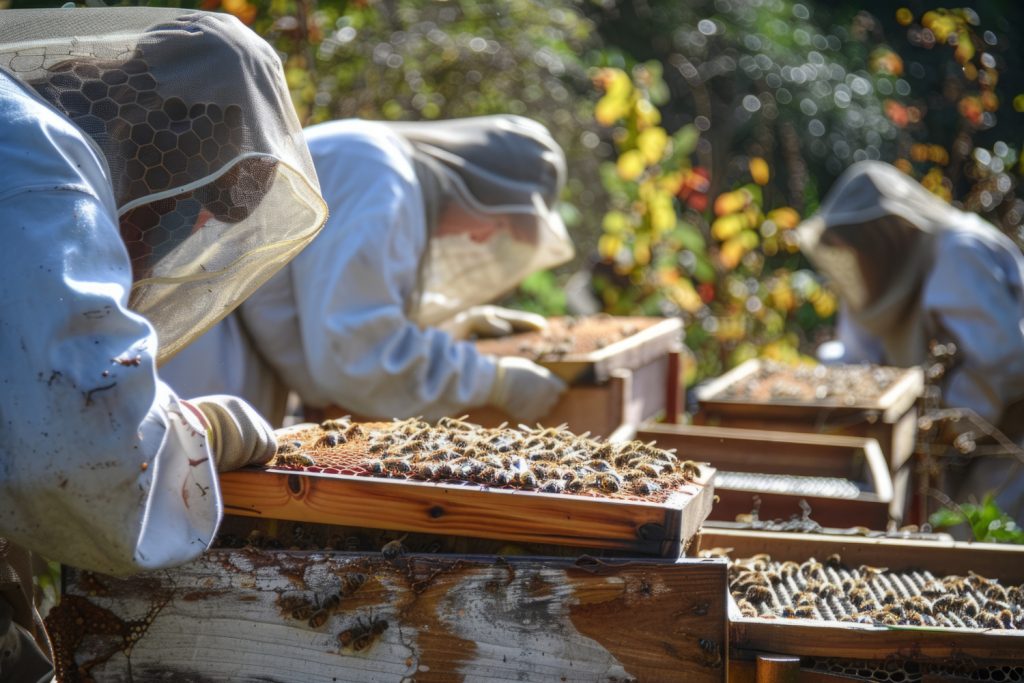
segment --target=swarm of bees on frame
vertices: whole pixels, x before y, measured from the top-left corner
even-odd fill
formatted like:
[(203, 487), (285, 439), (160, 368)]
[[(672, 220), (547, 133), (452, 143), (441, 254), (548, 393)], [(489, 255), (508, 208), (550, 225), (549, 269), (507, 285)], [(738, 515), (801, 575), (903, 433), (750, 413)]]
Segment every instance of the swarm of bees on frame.
[[(593, 353), (613, 343), (637, 334), (642, 328), (636, 321), (601, 314), (593, 316), (577, 317), (570, 316), (549, 319), (547, 328), (541, 331), (529, 332), (502, 338), (482, 340), (478, 342), (482, 350), (500, 355), (516, 355), (538, 361), (557, 361), (568, 355)], [(514, 349), (509, 345), (515, 341)]]
[(757, 371), (727, 386), (714, 399), (816, 402), (826, 401), (842, 405), (854, 405), (858, 403), (877, 399), (896, 383), (906, 371), (901, 368), (871, 365), (792, 365), (764, 360)]
[(364, 573), (352, 572), (342, 575), (338, 588), (330, 592), (321, 599), (311, 598), (302, 594), (279, 597), (278, 605), (283, 614), (294, 620), (306, 621), (311, 628), (319, 628), (325, 624), (333, 612), (337, 610), (345, 599), (350, 597), (366, 583), (367, 577)]
[(742, 615), (748, 617), (777, 618), (797, 618), (891, 626), (902, 625), (967, 628), (1024, 629), (1024, 585), (1003, 586), (997, 581), (972, 572), (965, 576), (952, 575), (938, 578), (928, 571), (895, 571), (864, 565), (854, 568), (845, 566), (838, 555), (831, 555), (823, 562), (811, 558), (802, 563), (773, 561), (769, 555), (763, 554), (734, 561), (730, 564), (730, 591)]
[(358, 463), (360, 470), (373, 476), (439, 482), (457, 482), (553, 493), (578, 493), (620, 494), (648, 497), (677, 488), (700, 477), (701, 471), (697, 463), (679, 458), (673, 449), (658, 449), (654, 443), (633, 442), (613, 443), (572, 433), (562, 427), (485, 428), (457, 418), (441, 418), (435, 426), (416, 418), (385, 423), (353, 423), (347, 418), (327, 420), (320, 425), (323, 434), (311, 441), (313, 448), (303, 449), (302, 441), (284, 443), (271, 465), (281, 467), (308, 467), (318, 463), (312, 453), (319, 449), (344, 449), (349, 442), (358, 441), (358, 451), (364, 454)]

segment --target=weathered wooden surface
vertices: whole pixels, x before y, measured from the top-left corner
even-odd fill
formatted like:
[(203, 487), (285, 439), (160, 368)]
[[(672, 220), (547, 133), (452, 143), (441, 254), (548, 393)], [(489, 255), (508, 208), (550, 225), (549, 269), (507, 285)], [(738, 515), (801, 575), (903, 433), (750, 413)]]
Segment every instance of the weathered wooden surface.
[(306, 522), (593, 548), (603, 548), (678, 557), (683, 546), (706, 519), (712, 507), (714, 470), (703, 466), (700, 480), (684, 485), (663, 504), (568, 494), (559, 494), (346, 475), (247, 469), (221, 474), (221, 487), (227, 513), (238, 515)]
[[(388, 561), (378, 554), (215, 551), (184, 567), (123, 580), (71, 571), (63, 600), (47, 620), (57, 634), (64, 681), (232, 681), (296, 682), (459, 681), (722, 681), (726, 670), (726, 566), (723, 560), (675, 560), (602, 561), (584, 555), (576, 560), (516, 557), (399, 556)], [(324, 606), (357, 574), (366, 580), (312, 626), (306, 614), (296, 615), (294, 605), (305, 600)], [(348, 640), (353, 631), (375, 623), (377, 635)]]

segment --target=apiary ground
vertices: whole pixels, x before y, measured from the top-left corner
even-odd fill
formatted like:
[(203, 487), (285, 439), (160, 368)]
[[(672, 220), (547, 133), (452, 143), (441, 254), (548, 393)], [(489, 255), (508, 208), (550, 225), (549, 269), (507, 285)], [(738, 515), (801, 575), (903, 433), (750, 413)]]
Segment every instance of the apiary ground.
[[(279, 451), (270, 468), (331, 475), (346, 475), (462, 484), (489, 488), (525, 490), (562, 494), (661, 503), (700, 475), (699, 465), (645, 443), (613, 444), (576, 435), (557, 428), (484, 428), (459, 420), (444, 418), (436, 427), (415, 419), (389, 422), (353, 422), (343, 418), (304, 428), (290, 430), (279, 439)], [(573, 479), (580, 487), (573, 489)]]
[(754, 402), (802, 402), (814, 404), (828, 404), (840, 406), (865, 405), (876, 401), (900, 379), (906, 371), (900, 368), (868, 365), (802, 365), (794, 366), (765, 360), (756, 371), (723, 388), (718, 394), (706, 397), (706, 400), (740, 400)]
[(929, 571), (895, 571), (863, 565), (856, 568), (846, 566), (837, 554), (820, 561), (810, 558), (803, 563), (773, 561), (767, 554), (731, 561), (730, 568), (730, 592), (744, 617), (796, 618), (881, 625), (905, 625), (966, 628), (1024, 629), (1024, 586), (1003, 586), (997, 581), (972, 573), (967, 576), (936, 576)]
[(501, 356), (516, 356), (528, 358), (538, 362), (568, 360), (584, 360), (586, 356), (659, 323), (661, 319), (649, 317), (616, 317), (599, 315), (584, 317), (561, 317), (549, 318), (547, 328), (543, 331), (520, 333), (498, 338), (477, 340), (476, 345), (481, 352)]

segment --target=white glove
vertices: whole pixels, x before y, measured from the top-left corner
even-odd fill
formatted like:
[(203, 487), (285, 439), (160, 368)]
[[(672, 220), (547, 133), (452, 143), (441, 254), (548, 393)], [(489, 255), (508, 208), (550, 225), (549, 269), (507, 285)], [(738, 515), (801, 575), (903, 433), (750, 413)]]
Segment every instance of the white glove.
[(218, 472), (225, 472), (256, 464), (266, 464), (276, 454), (277, 444), (273, 429), (248, 403), (236, 397), (227, 395), (211, 395), (187, 401), (202, 413), (208, 423), (208, 439)]
[(547, 328), (547, 321), (543, 316), (533, 313), (490, 305), (472, 307), (456, 315), (444, 328), (457, 338), (466, 338), (470, 336), (483, 337), (498, 337), (520, 332), (538, 331)]
[(489, 396), (488, 403), (500, 408), (516, 420), (529, 423), (537, 420), (548, 414), (567, 387), (563, 381), (547, 369), (527, 359), (516, 357), (500, 357), (497, 364), (497, 374)]

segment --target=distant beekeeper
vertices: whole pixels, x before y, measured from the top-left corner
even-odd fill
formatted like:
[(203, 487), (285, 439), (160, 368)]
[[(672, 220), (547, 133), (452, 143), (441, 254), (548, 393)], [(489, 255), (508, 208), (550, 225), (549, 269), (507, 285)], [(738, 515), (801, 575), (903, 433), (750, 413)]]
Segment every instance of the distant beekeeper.
[[(830, 190), (817, 213), (799, 227), (797, 235), (804, 253), (831, 281), (841, 300), (836, 341), (829, 358), (845, 362), (866, 362), (904, 367), (926, 364), (931, 342), (956, 344), (956, 363), (946, 374), (940, 386), (944, 406), (970, 409), (1020, 443), (1024, 434), (1024, 259), (1019, 248), (1004, 234), (978, 216), (949, 205), (890, 164), (863, 161), (849, 168)], [(1019, 522), (1024, 522), (1024, 466), (1015, 457), (984, 457), (972, 459), (965, 472), (955, 475), (954, 500), (963, 501), (973, 495), (979, 502), (987, 491), (997, 491), (996, 502)]]
[(467, 338), (543, 328), (543, 317), (485, 304), (505, 294), (531, 273), (569, 260), (574, 252), (555, 205), (566, 178), (564, 153), (541, 124), (516, 116), (490, 116), (423, 123), (384, 123), (359, 120), (330, 121), (304, 131), (331, 215), (323, 231), (292, 263), (243, 303), (239, 310), (169, 365), (169, 382), (181, 392), (225, 391), (243, 396), (275, 423), (283, 417), (287, 392), (293, 389), (308, 408), (335, 406), (364, 417), (399, 418), (419, 415), (430, 419), (484, 405), (497, 406), (518, 420), (533, 421), (549, 412), (566, 385), (548, 370), (526, 359), (483, 356)]
[(33, 620), (26, 548), (56, 562), (119, 575), (184, 563), (202, 553), (212, 541), (223, 511), (216, 472), (270, 459), (276, 448), (270, 426), (243, 401), (226, 395), (182, 401), (158, 376), (156, 366), (220, 319), (314, 237), (327, 215), (275, 51), (230, 15), (147, 8), (8, 10), (0, 12), (0, 166), (4, 171), (0, 210), (4, 239), (0, 285), (0, 651), (0, 681), (50, 680), (45, 640)]

